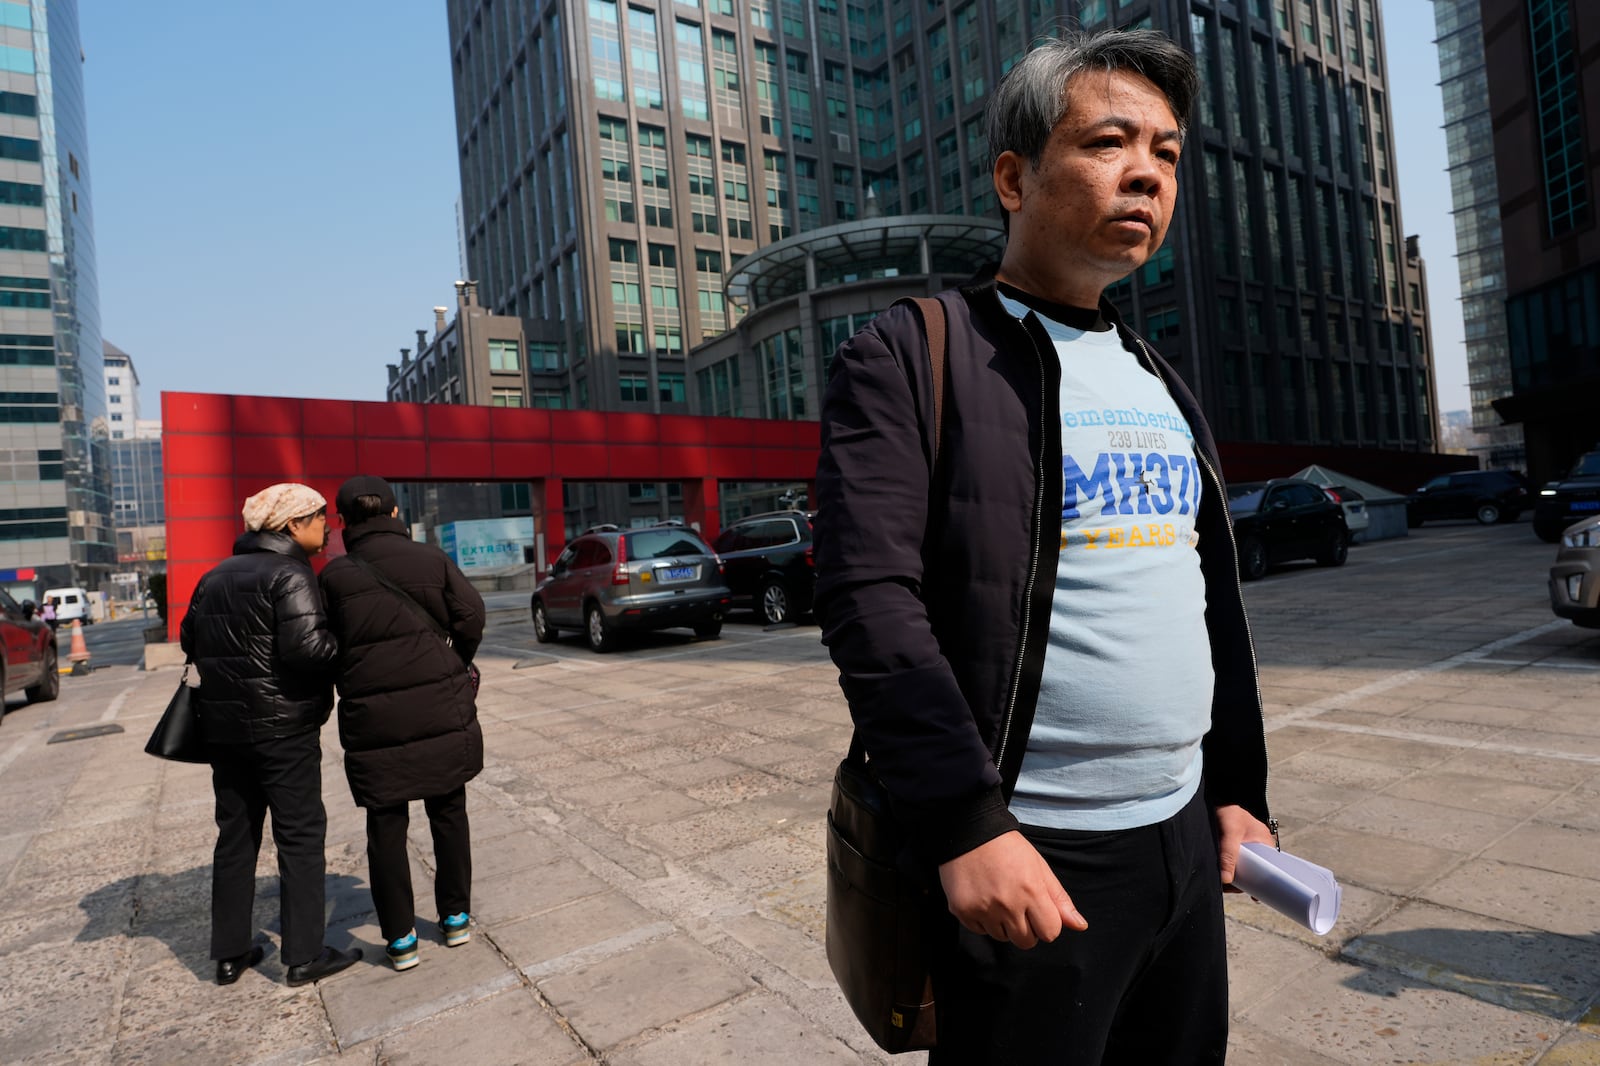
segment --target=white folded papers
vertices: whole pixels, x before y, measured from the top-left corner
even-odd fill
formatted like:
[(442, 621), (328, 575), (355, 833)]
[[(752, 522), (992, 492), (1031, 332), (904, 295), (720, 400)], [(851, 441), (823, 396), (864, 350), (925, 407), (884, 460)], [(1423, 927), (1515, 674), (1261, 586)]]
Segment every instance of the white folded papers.
[(1273, 909), (1310, 929), (1318, 935), (1325, 935), (1333, 926), (1340, 910), (1342, 889), (1330, 870), (1298, 857), (1259, 843), (1246, 843), (1241, 847), (1234, 875), (1233, 885)]

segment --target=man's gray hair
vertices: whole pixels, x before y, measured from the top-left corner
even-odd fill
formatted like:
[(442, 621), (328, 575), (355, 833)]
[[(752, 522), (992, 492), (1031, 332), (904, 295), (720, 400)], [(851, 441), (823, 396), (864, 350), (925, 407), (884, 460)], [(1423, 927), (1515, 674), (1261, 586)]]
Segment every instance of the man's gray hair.
[(1077, 32), (1037, 44), (1001, 81), (986, 110), (985, 124), (991, 167), (1002, 153), (1012, 151), (1038, 166), (1051, 132), (1068, 111), (1068, 85), (1075, 76), (1086, 71), (1126, 72), (1140, 75), (1151, 82), (1165, 96), (1182, 132), (1187, 128), (1188, 116), (1200, 86), (1193, 55), (1157, 30), (1104, 30), (1092, 34)]

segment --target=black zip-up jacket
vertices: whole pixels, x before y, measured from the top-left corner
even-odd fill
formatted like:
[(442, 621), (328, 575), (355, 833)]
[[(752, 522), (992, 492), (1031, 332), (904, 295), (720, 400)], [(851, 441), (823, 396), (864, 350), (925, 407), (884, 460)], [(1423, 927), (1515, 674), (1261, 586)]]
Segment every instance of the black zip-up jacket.
[[(992, 278), (940, 294), (947, 313), (948, 359), (942, 434), (935, 477), (932, 374), (920, 316), (908, 303), (894, 306), (844, 344), (833, 361), (823, 406), (814, 547), (818, 575), (815, 610), (868, 758), (925, 859), (942, 863), (1018, 826), (1007, 807), (1024, 756), (1040, 686), (1059, 556), (1058, 517), (1063, 488), (1058, 355), (1036, 314), (1020, 321), (1004, 310)], [(1191, 427), (1207, 475), (1196, 523), (1215, 680), (1211, 727), (1203, 743), (1205, 798), (1211, 806), (1238, 804), (1267, 823), (1266, 754), (1261, 698), (1215, 443), (1197, 402), (1174, 370), (1127, 327), (1107, 300), (1101, 311), (1167, 388)]]
[(201, 719), (203, 734), (211, 743), (249, 743), (321, 729), (333, 707), (333, 671), (339, 649), (329, 628), (317, 580), (304, 551), (285, 532), (265, 531), (244, 533), (235, 542), (233, 555), (205, 574), (198, 583), (180, 627), (180, 645), (199, 670)]
[[(340, 643), (338, 679), (340, 734), (347, 776), (356, 804), (363, 807), (385, 807), (446, 794), (476, 776), (483, 769), (483, 738), (467, 668), (481, 642), (485, 623), (484, 601), (461, 572), (439, 548), (412, 541), (403, 522), (383, 515), (347, 527), (344, 538), (348, 556), (331, 560), (319, 579), (328, 604), (330, 624)], [(393, 591), (353, 561), (358, 558), (376, 569), (413, 599), (451, 638), (450, 645)]]

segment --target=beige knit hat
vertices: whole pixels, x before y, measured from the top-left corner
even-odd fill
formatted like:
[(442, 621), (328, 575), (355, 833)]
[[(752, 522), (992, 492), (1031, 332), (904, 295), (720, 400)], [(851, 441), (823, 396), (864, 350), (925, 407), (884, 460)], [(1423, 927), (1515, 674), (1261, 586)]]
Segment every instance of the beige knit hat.
[(246, 499), (242, 512), (247, 531), (281, 530), (293, 519), (309, 516), (326, 507), (326, 499), (307, 485), (292, 482), (275, 484)]

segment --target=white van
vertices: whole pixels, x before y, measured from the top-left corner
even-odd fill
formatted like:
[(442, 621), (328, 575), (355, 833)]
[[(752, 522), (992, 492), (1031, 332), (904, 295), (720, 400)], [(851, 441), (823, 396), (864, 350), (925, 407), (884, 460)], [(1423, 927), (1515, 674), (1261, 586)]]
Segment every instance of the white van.
[(81, 620), (85, 626), (93, 623), (88, 592), (80, 586), (45, 590), (44, 600), (54, 602), (58, 624), (67, 624), (76, 619)]

